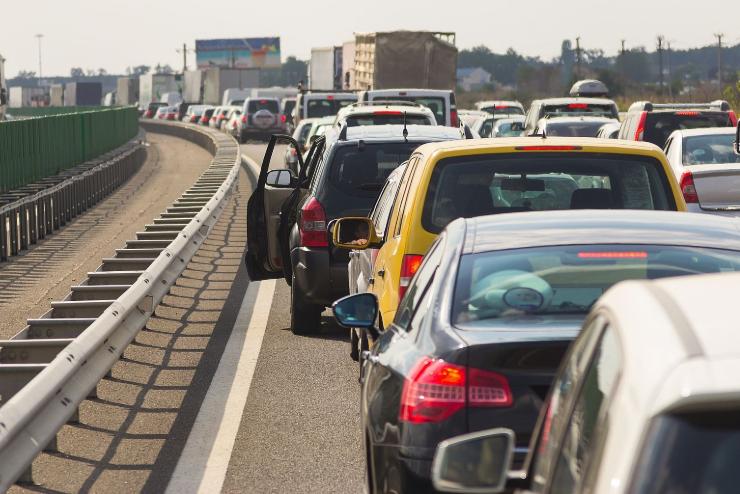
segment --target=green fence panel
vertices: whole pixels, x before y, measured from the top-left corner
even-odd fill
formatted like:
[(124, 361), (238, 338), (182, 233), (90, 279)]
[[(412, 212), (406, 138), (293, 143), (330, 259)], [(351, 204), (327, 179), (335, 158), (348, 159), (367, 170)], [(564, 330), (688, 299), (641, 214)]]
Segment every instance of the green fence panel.
[(138, 134), (138, 110), (132, 106), (115, 108), (97, 109), (18, 120), (0, 122), (0, 193), (23, 186), (58, 173), (101, 155), (124, 144)]

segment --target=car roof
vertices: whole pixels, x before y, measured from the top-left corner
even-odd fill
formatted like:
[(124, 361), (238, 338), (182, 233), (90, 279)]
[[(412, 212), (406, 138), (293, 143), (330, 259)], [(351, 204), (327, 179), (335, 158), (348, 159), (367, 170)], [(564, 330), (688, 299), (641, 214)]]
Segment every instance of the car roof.
[(581, 103), (591, 104), (598, 105), (612, 105), (616, 103), (613, 100), (606, 98), (573, 97), (564, 97), (560, 98), (551, 98), (541, 99), (537, 101), (545, 105), (563, 105), (576, 102)]
[(341, 109), (338, 113), (338, 115), (344, 118), (358, 114), (365, 115), (369, 115), (378, 112), (390, 111), (399, 112), (410, 114), (417, 114), (427, 116), (433, 116), (433, 112), (428, 107), (420, 106), (407, 106), (388, 104), (389, 105), (375, 106), (348, 106)]
[(467, 230), (464, 253), (476, 253), (499, 250), (560, 245), (615, 244), (676, 245), (740, 250), (740, 219), (689, 213), (662, 211), (625, 210), (565, 210), (498, 214), (467, 219)]
[[(393, 140), (403, 141), (403, 125), (378, 125), (374, 126), (366, 126), (348, 127), (346, 141), (371, 140), (380, 140), (384, 141)], [(431, 125), (408, 125), (406, 128), (408, 132), (408, 139), (413, 140), (445, 140), (462, 139), (463, 137), (459, 129), (451, 127)], [(332, 130), (333, 135), (338, 133), (336, 128)]]
[(713, 135), (735, 135), (736, 131), (737, 131), (736, 127), (714, 127), (710, 128), (690, 129), (677, 130), (673, 133), (679, 134), (684, 137), (700, 136)]
[(524, 107), (520, 102), (512, 100), (487, 100), (483, 101), (479, 101), (475, 104), (479, 106), (502, 105), (511, 106), (522, 108)]
[(610, 123), (615, 122), (615, 119), (607, 117), (599, 116), (583, 115), (578, 116), (559, 116), (545, 117), (539, 120), (540, 123), (546, 122), (549, 123), (570, 123), (587, 121), (588, 122), (595, 122)]
[(453, 90), (439, 89), (433, 89), (411, 88), (399, 88), (395, 89), (374, 89), (365, 91), (369, 94), (394, 94), (402, 92), (411, 93), (427, 94), (432, 95), (442, 94), (447, 95), (453, 93)]

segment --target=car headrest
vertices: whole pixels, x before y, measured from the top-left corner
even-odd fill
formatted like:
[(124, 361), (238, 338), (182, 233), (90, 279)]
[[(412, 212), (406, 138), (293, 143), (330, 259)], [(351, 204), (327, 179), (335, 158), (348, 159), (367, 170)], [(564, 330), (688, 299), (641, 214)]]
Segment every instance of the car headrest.
[(598, 188), (587, 188), (585, 189), (578, 189), (573, 192), (570, 205), (571, 209), (608, 209), (613, 208), (614, 202), (612, 192), (610, 189)]

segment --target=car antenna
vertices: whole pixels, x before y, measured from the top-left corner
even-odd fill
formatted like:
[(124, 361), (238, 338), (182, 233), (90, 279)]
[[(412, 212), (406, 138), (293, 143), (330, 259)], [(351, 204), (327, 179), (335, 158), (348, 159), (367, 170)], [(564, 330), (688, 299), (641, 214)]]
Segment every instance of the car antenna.
[(408, 143), (408, 138), (407, 119), (407, 113), (405, 110), (403, 113), (403, 136), (406, 143)]

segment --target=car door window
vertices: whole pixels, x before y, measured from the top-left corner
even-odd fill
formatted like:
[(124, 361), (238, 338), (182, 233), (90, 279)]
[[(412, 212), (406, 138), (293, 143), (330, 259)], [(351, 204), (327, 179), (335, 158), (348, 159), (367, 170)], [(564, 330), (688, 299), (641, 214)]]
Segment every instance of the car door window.
[(396, 221), (394, 227), (394, 236), (399, 237), (403, 222), (406, 203), (410, 191), (410, 187), (414, 177), (414, 173), (419, 160), (419, 157), (413, 157), (410, 161), (407, 169), (404, 174), (404, 179), (402, 180), (403, 188), (399, 203), (398, 213), (396, 216)]
[(550, 489), (551, 494), (563, 494), (581, 491), (586, 470), (596, 453), (596, 446), (603, 437), (596, 437), (606, 429), (598, 426), (606, 419), (601, 413), (615, 389), (621, 366), (621, 352), (616, 333), (607, 326), (604, 331), (582, 380), (564, 435), (558, 456)]
[(395, 198), (397, 194), (400, 182), (399, 180), (395, 179), (386, 182), (379, 199), (371, 215), (371, 219), (378, 235), (384, 238), (386, 237), (386, 231)]
[(445, 239), (442, 234), (432, 247), (427, 255), (424, 263), (411, 281), (406, 295), (399, 306), (394, 323), (399, 328), (407, 331), (411, 329), (411, 324), (412, 318), (420, 304), (420, 301), (425, 292), (426, 288), (430, 285), (440, 263)]

